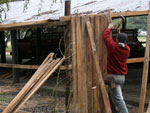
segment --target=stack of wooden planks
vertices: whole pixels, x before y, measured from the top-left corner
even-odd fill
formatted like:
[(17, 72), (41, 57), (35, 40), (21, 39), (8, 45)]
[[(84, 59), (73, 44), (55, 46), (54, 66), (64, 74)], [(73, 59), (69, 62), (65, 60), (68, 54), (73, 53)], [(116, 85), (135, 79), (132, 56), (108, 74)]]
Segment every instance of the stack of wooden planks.
[(24, 103), (39, 89), (42, 85), (52, 74), (57, 68), (61, 65), (65, 58), (63, 58), (53, 59), (53, 57), (54, 53), (50, 53), (44, 61), (40, 66), (37, 71), (36, 71), (32, 77), (22, 89), (18, 94), (10, 103), (4, 110), (3, 113), (13, 113), (17, 112)]

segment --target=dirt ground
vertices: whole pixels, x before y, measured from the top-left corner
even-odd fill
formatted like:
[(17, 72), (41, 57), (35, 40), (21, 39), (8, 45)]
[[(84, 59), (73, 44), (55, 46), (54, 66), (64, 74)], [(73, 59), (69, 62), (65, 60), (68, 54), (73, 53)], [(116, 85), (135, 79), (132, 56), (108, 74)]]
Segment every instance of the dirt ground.
[[(48, 80), (44, 85), (44, 86), (39, 89), (24, 105), (25, 106), (21, 107), (21, 110), (24, 111), (31, 113), (65, 113), (65, 86), (64, 88), (61, 84), (61, 88), (60, 86), (55, 90), (56, 87), (51, 85), (51, 87), (49, 83), (51, 82), (51, 84), (55, 81)], [(24, 83), (20, 83), (13, 85), (10, 80), (7, 79), (7, 83), (5, 79), (0, 79), (0, 106), (6, 107), (8, 104), (17, 94), (25, 84), (25, 81)], [(1, 107), (0, 109), (1, 109), (0, 111), (2, 111)]]
[[(55, 73), (31, 98), (27, 101), (22, 108), (20, 109), (26, 113), (65, 113), (65, 77), (60, 77), (58, 82), (57, 80), (57, 73)], [(130, 113), (138, 113), (139, 100), (140, 96), (141, 84), (142, 73), (142, 69), (140, 66), (140, 68), (135, 65), (136, 66), (132, 65), (134, 66), (129, 67), (129, 72), (127, 76), (126, 74), (126, 82), (124, 86), (123, 87), (123, 95)], [(25, 76), (27, 77), (21, 76), (21, 83), (13, 84), (12, 83), (12, 79), (11, 77), (5, 78), (6, 77), (1, 77), (4, 73), (11, 71), (9, 69), (1, 68), (0, 68), (0, 112), (5, 108), (8, 104), (17, 94), (29, 79), (31, 77), (29, 76)], [(150, 99), (150, 91), (149, 93), (150, 84), (148, 84), (148, 89), (147, 94), (145, 112), (146, 110), (146, 108)], [(23, 71), (21, 73), (22, 75), (27, 72)], [(55, 84), (58, 83), (60, 82), (59, 86)]]

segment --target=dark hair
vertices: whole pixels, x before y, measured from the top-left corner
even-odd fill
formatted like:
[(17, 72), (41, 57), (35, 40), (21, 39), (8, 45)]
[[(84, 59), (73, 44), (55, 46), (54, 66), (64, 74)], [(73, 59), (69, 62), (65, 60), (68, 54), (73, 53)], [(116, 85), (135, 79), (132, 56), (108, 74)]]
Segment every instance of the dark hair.
[(126, 43), (128, 38), (127, 34), (125, 33), (122, 33), (118, 34), (118, 41), (122, 43)]

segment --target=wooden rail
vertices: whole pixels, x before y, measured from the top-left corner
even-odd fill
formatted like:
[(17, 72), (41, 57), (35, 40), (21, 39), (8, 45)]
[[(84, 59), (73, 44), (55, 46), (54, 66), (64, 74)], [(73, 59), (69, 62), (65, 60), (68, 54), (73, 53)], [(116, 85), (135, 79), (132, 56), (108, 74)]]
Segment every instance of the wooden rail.
[[(35, 69), (35, 70), (39, 68), (39, 65), (26, 65), (16, 64), (12, 64), (0, 63), (0, 67), (8, 68), (12, 68), (25, 69)], [(60, 70), (68, 70), (72, 69), (72, 66), (70, 65), (68, 66), (62, 66), (61, 65)]]
[[(146, 11), (114, 12), (114, 13), (111, 13), (111, 16), (112, 18), (117, 18), (118, 17), (124, 16), (124, 17), (130, 17), (130, 16), (142, 16), (142, 15), (148, 15), (148, 10), (145, 10)], [(71, 16), (64, 16), (64, 17), (60, 17), (60, 19), (61, 21), (70, 21), (71, 18)], [(91, 16), (95, 16), (96, 14), (95, 15), (91, 15)], [(101, 15), (101, 14), (97, 14), (97, 15)], [(103, 13), (102, 13), (103, 14)]]
[(134, 63), (144, 62), (144, 57), (140, 58), (131, 58), (127, 60), (127, 64)]
[(1, 24), (0, 27), (0, 31), (11, 30), (19, 29), (28, 28), (43, 27), (59, 26), (60, 26), (69, 24), (66, 22), (58, 21), (54, 21), (50, 22), (49, 20), (44, 20), (42, 21), (37, 21), (27, 22), (23, 22), (11, 24)]
[[(12, 68), (23, 69), (34, 69), (32, 70), (36, 69), (35, 70), (39, 68), (39, 65), (26, 65), (18, 64), (14, 64), (0, 63), (0, 67), (8, 68)], [(140, 58), (131, 58), (127, 60), (127, 64), (136, 63), (144, 62), (144, 57)], [(71, 70), (72, 69), (72, 65), (67, 65), (69, 66), (62, 66), (61, 65), (60, 70)]]

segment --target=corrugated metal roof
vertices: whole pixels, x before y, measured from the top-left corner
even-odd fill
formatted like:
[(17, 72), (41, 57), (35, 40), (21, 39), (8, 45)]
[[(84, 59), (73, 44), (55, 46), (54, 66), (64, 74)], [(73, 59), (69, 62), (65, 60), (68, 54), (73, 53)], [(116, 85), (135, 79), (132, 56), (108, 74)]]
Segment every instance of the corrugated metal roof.
[[(24, 1), (13, 2), (9, 3), (9, 10), (7, 11), (6, 5), (3, 5), (5, 8), (6, 13), (2, 13), (3, 22), (0, 24), (7, 24), (19, 22), (35, 21), (39, 20), (52, 19), (59, 19), (59, 17), (64, 16), (64, 1), (66, 0), (56, 0), (56, 3), (53, 3), (54, 0), (30, 0), (30, 1), (26, 10), (24, 12), (24, 6), (26, 2)], [(96, 14), (104, 12), (109, 9), (111, 9), (113, 13), (114, 12), (133, 11), (142, 11), (147, 10), (149, 9), (148, 2), (150, 1), (146, 0), (71, 0), (71, 14)], [(5, 17), (6, 14), (6, 19)]]

